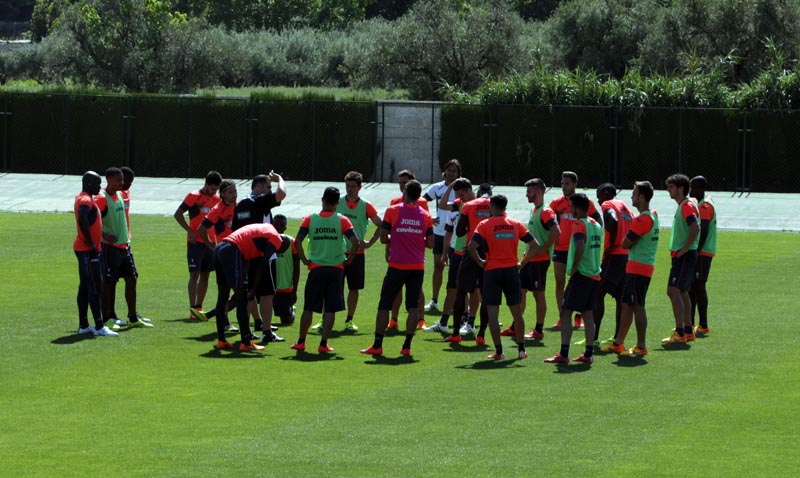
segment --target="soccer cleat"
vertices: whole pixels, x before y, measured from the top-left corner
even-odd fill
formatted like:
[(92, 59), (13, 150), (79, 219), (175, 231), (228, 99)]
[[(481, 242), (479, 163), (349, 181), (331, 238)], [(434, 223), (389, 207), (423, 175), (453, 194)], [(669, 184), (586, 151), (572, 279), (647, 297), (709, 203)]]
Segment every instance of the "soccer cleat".
[[(574, 342), (574, 345), (585, 346), (586, 342), (586, 340), (585, 338), (578, 341)], [(593, 344), (595, 346), (600, 346), (601, 344), (600, 342), (596, 341), (594, 341)]]
[(462, 339), (460, 335), (450, 335), (444, 339), (445, 342), (455, 343), (459, 343), (463, 340)]
[(382, 347), (376, 348), (372, 346), (370, 346), (366, 349), (359, 350), (361, 354), (372, 355), (382, 355), (383, 353)]
[(437, 321), (431, 326), (423, 328), (424, 333), (425, 332), (436, 332), (449, 334), (449, 327), (446, 325), (442, 325)]
[(96, 336), (117, 337), (119, 334), (113, 331), (106, 326), (104, 326), (100, 329), (95, 329), (93, 333)]
[(113, 318), (106, 319), (105, 322), (109, 324), (109, 322), (113, 324), (113, 326), (122, 327), (129, 325), (128, 321), (124, 319), (120, 319), (112, 317)]
[(577, 362), (585, 363), (589, 363), (589, 364), (593, 363), (593, 356), (586, 357), (585, 355), (581, 354), (581, 355), (572, 359), (572, 361)]
[(559, 319), (552, 327), (551, 325), (551, 329), (556, 330), (560, 330), (561, 328), (561, 319)]
[(532, 329), (529, 333), (524, 335), (525, 338), (534, 339), (542, 339), (544, 338), (544, 334), (542, 332), (538, 332), (536, 329)]
[(615, 342), (615, 337), (610, 337), (612, 338), (609, 338), (599, 342), (599, 346), (601, 347), (611, 344)]
[(83, 328), (79, 327), (77, 333), (81, 335), (94, 334), (95, 330), (94, 326), (90, 326)]
[(474, 326), (470, 325), (469, 323), (465, 323), (460, 329), (460, 335), (467, 335), (474, 334), (475, 330)]
[(239, 349), (241, 351), (261, 351), (265, 349), (265, 347), (251, 342), (248, 346), (243, 343), (240, 344)]
[(431, 300), (425, 307), (425, 311), (428, 312), (439, 312), (438, 305), (436, 301)]
[(569, 363), (569, 359), (563, 356), (559, 353), (558, 353), (552, 357), (548, 358), (547, 358), (543, 361), (546, 363), (567, 364)]
[(581, 329), (584, 327), (583, 322), (582, 316), (578, 315), (575, 315), (574, 320), (574, 329)]
[(345, 330), (350, 331), (356, 331), (360, 328), (351, 320), (345, 322)]
[(637, 346), (633, 346), (635, 347), (629, 349), (619, 355), (633, 357), (642, 357), (648, 355), (648, 351), (647, 348), (641, 348)]
[(289, 347), (291, 348), (291, 349), (299, 351), (305, 351), (306, 348), (305, 343), (295, 343)]
[(511, 337), (516, 336), (516, 331), (512, 329), (510, 327), (501, 331), (500, 334), (502, 336), (506, 336), (506, 337), (510, 336)]
[(387, 326), (387, 330), (390, 329), (398, 329), (398, 321), (393, 319), (390, 319)]
[(330, 346), (326, 345), (324, 346), (320, 345), (318, 348), (318, 353), (322, 354), (323, 353), (329, 353), (334, 351), (334, 348)]
[(192, 317), (198, 320), (203, 322), (208, 321), (208, 318), (203, 310), (200, 309), (190, 308), (190, 312)]
[(229, 342), (227, 340), (223, 341), (218, 340), (216, 344), (216, 349), (232, 349), (233, 345)]
[(402, 350), (401, 348), (400, 354), (404, 356), (410, 356), (411, 354), (411, 349), (409, 348), (403, 348)]
[(273, 332), (268, 332), (270, 333), (265, 334), (262, 339), (261, 341), (262, 345), (265, 345), (269, 343), (276, 342), (284, 342), (285, 340), (286, 339), (279, 336)]
[(320, 330), (323, 326), (323, 322), (321, 319), (319, 322), (311, 327), (311, 330)]
[[(150, 323), (152, 322), (151, 319), (143, 317), (138, 313), (136, 313), (135, 316), (138, 321), (141, 321), (149, 324)], [(130, 320), (130, 317), (129, 318)]]
[(425, 326), (426, 328), (426, 323), (424, 319), (420, 319), (418, 322), (417, 327), (418, 330), (424, 330)]
[(523, 350), (524, 351), (518, 351), (518, 359), (527, 359), (528, 357), (528, 356), (527, 352)]
[(499, 353), (494, 353), (492, 354), (487, 356), (488, 359), (497, 361), (502, 360), (503, 360), (506, 358), (504, 353), (498, 354)]
[(197, 319), (201, 322), (208, 322), (208, 317), (206, 317), (206, 313), (201, 309), (196, 309), (192, 307), (188, 309), (193, 319)]
[(231, 324), (229, 324), (225, 326), (225, 331), (227, 332), (236, 333), (234, 332), (239, 332), (239, 329), (235, 326)]
[(136, 320), (138, 321), (132, 321), (129, 323), (129, 327), (132, 328), (143, 327), (148, 328), (152, 328), (154, 324), (146, 322), (145, 322), (141, 320)]
[(613, 341), (609, 344), (603, 345), (600, 348), (601, 352), (608, 353), (616, 353), (620, 354), (626, 351), (624, 344), (617, 345)]
[(696, 341), (696, 335), (693, 333), (689, 334), (687, 333), (686, 332), (684, 336), (687, 342), (694, 341)]
[(477, 336), (476, 339), (476, 344), (479, 345), (485, 345), (486, 343), (486, 342), (485, 338), (481, 336)]
[(686, 337), (679, 335), (673, 328), (672, 334), (667, 338), (661, 340), (661, 344), (675, 344), (686, 343)]
[(706, 336), (710, 334), (710, 330), (707, 326), (695, 325), (693, 329), (695, 335), (704, 336)]

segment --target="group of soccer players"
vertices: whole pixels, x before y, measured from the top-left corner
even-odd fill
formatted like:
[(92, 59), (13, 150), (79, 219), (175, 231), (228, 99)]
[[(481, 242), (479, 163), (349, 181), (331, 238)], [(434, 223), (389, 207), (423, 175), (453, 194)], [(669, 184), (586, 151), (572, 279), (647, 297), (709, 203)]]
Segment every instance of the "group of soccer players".
[[(319, 212), (304, 217), (295, 239), (285, 234), (286, 217), (271, 213), (286, 197), (284, 178), (273, 172), (253, 178), (251, 194), (237, 203), (236, 184), (214, 171), (207, 173), (203, 187), (186, 195), (173, 217), (187, 231), (188, 291), (191, 317), (204, 321), (216, 316), (218, 349), (232, 349), (225, 332), (240, 332), (242, 351), (262, 350), (267, 343), (284, 341), (271, 323), (274, 314), (285, 324), (293, 323), (301, 262), (308, 267), (298, 338), (290, 348), (304, 352), (314, 313), (321, 314), (319, 353), (333, 352), (329, 342), (336, 313), (347, 309), (345, 330), (359, 330), (354, 321), (360, 293), (366, 284), (365, 251), (379, 241), (384, 245), (387, 270), (383, 278), (372, 344), (360, 353), (381, 356), (387, 329), (399, 329), (398, 308), (403, 301), (408, 312), (401, 355), (410, 355), (415, 330), (444, 333), (446, 342), (457, 343), (472, 336), (478, 345), (485, 344), (488, 328), (495, 348), (489, 359), (504, 360), (502, 336), (513, 337), (519, 358), (526, 358), (525, 339), (542, 340), (547, 309), (545, 289), (552, 260), (559, 319), (552, 329), (561, 329), (561, 349), (545, 363), (568, 364), (573, 328), (584, 328), (583, 353), (571, 360), (592, 364), (595, 350), (637, 357), (647, 355), (645, 299), (654, 268), (659, 236), (658, 214), (649, 207), (654, 191), (651, 182), (635, 182), (630, 203), (638, 213), (617, 197), (616, 187), (607, 183), (597, 188), (598, 207), (584, 194), (576, 192), (578, 175), (567, 170), (561, 176), (562, 195), (545, 206), (546, 183), (538, 177), (525, 182), (527, 200), (534, 206), (526, 224), (506, 215), (507, 197), (492, 194), (489, 184), (474, 190), (455, 159), (444, 166), (443, 180), (424, 191), (410, 170), (398, 173), (401, 195), (393, 200), (381, 219), (374, 205), (359, 195), (364, 176), (354, 170), (345, 176), (345, 195), (334, 187), (325, 188)], [(114, 336), (101, 317), (114, 318), (114, 326), (153, 326), (135, 310), (135, 269), (131, 252), (126, 199), (118, 190), (125, 190), (122, 171), (110, 167), (105, 191), (99, 197), (100, 176), (91, 172), (84, 174), (82, 193), (76, 198), (75, 211), (79, 234), (74, 247), (80, 263), (79, 332)], [(706, 282), (716, 247), (716, 214), (712, 198), (705, 196), (706, 179), (676, 174), (665, 180), (671, 198), (678, 204), (669, 245), (672, 261), (667, 291), (675, 317), (675, 330), (661, 344), (679, 344), (694, 340), (698, 334), (708, 334)], [(128, 321), (117, 319), (113, 306), (113, 291), (94, 289), (103, 274), (110, 285), (125, 277)], [(599, 342), (606, 293), (616, 301), (614, 336)], [(426, 249), (433, 249), (434, 271), (431, 301), (425, 306), (423, 289)], [(203, 310), (210, 271), (215, 270), (218, 293), (215, 309)], [(528, 290), (535, 300), (535, 326), (526, 334), (523, 317)], [(514, 321), (502, 331), (498, 318), (503, 296)], [(638, 333), (635, 347), (625, 348), (624, 341), (634, 322)], [(442, 312), (439, 320), (427, 328), (423, 318), (424, 312)], [(440, 311), (437, 298), (445, 281), (446, 297)], [(110, 252), (95, 264), (102, 241)], [(235, 308), (238, 328), (229, 322), (227, 312)], [(97, 271), (100, 263), (117, 264), (102, 274)], [(90, 305), (96, 319), (93, 328), (86, 317)], [(521, 261), (517, 252), (519, 241), (527, 245)], [(263, 337), (251, 333), (250, 316)], [(427, 203), (434, 202), (438, 214), (432, 218)], [(695, 309), (699, 314), (699, 324), (694, 324)], [(370, 222), (377, 228), (368, 235)], [(475, 315), (482, 319), (476, 329)], [(447, 326), (452, 315), (453, 330)]]

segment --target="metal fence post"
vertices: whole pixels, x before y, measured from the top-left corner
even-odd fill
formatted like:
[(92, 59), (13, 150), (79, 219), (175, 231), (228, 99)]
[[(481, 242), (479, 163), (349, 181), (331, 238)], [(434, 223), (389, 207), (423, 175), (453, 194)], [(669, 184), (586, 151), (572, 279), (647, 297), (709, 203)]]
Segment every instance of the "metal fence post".
[(64, 165), (63, 174), (68, 174), (70, 157), (70, 135), (71, 131), (70, 124), (70, 110), (69, 103), (70, 95), (64, 95), (62, 104), (63, 112), (63, 123), (64, 127), (63, 134), (63, 145), (64, 149), (63, 154)]
[(678, 154), (677, 171), (683, 171), (683, 119), (684, 107), (679, 108), (678, 140)]
[(188, 100), (187, 129), (186, 134), (186, 177), (192, 177), (192, 170), (191, 172), (193, 155), (192, 147), (193, 135), (193, 101), (191, 97)]
[(555, 138), (556, 134), (555, 107), (551, 105), (548, 107), (550, 114), (551, 125), (550, 132), (551, 130), (550, 141), (550, 177), (549, 179), (551, 187), (555, 184), (555, 168), (556, 146), (556, 140)]
[(9, 106), (8, 97), (8, 93), (3, 92), (3, 109), (0, 113), (3, 118), (3, 149), (2, 153), (3, 159), (3, 171), (9, 171), (8, 162), (8, 123), (11, 113)]
[(312, 111), (311, 146), (311, 163), (310, 167), (311, 177), (311, 181), (315, 181), (316, 154), (316, 143), (317, 121), (317, 106), (316, 102), (311, 102)]

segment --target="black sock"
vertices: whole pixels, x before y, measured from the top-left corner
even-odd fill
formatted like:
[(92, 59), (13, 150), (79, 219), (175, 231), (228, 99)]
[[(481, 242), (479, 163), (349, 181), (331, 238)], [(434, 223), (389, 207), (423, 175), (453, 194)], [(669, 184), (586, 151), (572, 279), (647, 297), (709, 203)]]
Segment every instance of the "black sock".
[(488, 325), (488, 324), (482, 322), (479, 327), (478, 336), (483, 337), (485, 336), (486, 329)]
[(207, 312), (205, 312), (206, 317), (209, 319), (214, 318), (216, 315), (216, 309), (214, 308)]
[(263, 327), (264, 325), (263, 320), (259, 319), (258, 319), (254, 321), (254, 328), (258, 331), (263, 331)]
[(543, 330), (544, 324), (536, 324), (535, 326), (535, 330), (540, 333), (543, 333)]
[(587, 345), (585, 349), (584, 356), (587, 357), (591, 357), (593, 354), (593, 346)]
[(693, 330), (691, 326), (685, 326), (684, 328), (685, 334), (692, 334), (693, 332)]
[(439, 324), (442, 326), (447, 326), (449, 319), (449, 314), (442, 314), (441, 318), (439, 320)]
[(349, 314), (346, 318), (345, 322), (349, 322), (352, 321), (353, 317), (350, 315)]
[(376, 348), (382, 348), (382, 344), (384, 337), (384, 335), (375, 333), (375, 337), (373, 347)]
[(299, 338), (297, 341), (298, 344), (304, 344), (306, 340), (306, 339), (304, 336), (303, 338)]
[(468, 320), (469, 325), (474, 327), (476, 318), (475, 316), (470, 316), (469, 315)]
[(495, 351), (496, 355), (502, 355), (503, 353), (503, 348), (502, 344), (495, 346)]
[(563, 357), (568, 357), (569, 353), (569, 347), (568, 343), (567, 345), (562, 344), (561, 347), (560, 351), (560, 355)]
[(321, 339), (320, 342), (320, 347), (327, 347), (327, 339)]
[[(128, 316), (128, 321), (131, 323), (135, 323), (139, 321), (139, 320), (136, 314), (134, 314)], [(113, 317), (117, 317), (115, 313), (113, 316)]]
[(518, 342), (517, 347), (518, 345), (518, 351), (520, 352), (524, 352), (525, 350), (525, 344), (523, 340), (522, 342)]
[(407, 334), (406, 333), (404, 342), (402, 348), (405, 349), (410, 349), (412, 340), (414, 335), (412, 334)]
[(685, 333), (683, 327), (678, 327), (677, 326), (676, 331), (680, 337), (683, 337)]

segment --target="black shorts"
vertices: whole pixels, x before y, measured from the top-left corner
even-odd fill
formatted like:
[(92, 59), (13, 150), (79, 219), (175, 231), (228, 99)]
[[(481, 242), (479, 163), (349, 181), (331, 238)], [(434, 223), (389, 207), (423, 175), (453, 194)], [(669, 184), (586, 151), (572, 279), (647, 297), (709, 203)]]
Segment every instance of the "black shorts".
[(193, 244), (187, 242), (187, 257), (189, 272), (211, 272), (215, 267), (214, 263), (213, 252), (201, 241)]
[(433, 255), (439, 255), (443, 254), (445, 249), (444, 244), (444, 235), (434, 235)]
[(339, 312), (345, 309), (344, 297), (343, 294), (344, 270), (337, 267), (325, 266), (319, 266), (309, 271), (305, 285), (304, 296), (304, 310), (316, 313), (322, 313), (323, 309), (327, 313), (332, 313)]
[(227, 287), (233, 289), (247, 289), (249, 284), (248, 279), (248, 261), (244, 259), (240, 251), (234, 244), (223, 241), (217, 245), (213, 254), (216, 282), (220, 286)]
[(565, 289), (562, 304), (562, 310), (568, 310), (578, 312), (590, 311), (596, 309), (597, 296), (597, 292), (600, 286), (598, 281), (578, 273), (570, 277), (569, 281)]
[(382, 286), (379, 303), (378, 310), (391, 310), (394, 301), (401, 289), (405, 286), (405, 305), (407, 310), (419, 307), (419, 296), (421, 292), (424, 276), (424, 270), (404, 270), (388, 267)]
[(626, 271), (625, 273), (628, 257), (626, 254), (609, 254), (603, 261), (601, 265), (601, 287), (603, 291), (616, 299), (619, 299), (625, 279)]
[(255, 282), (256, 276), (259, 270), (264, 269), (261, 279), (255, 287), (255, 296), (258, 297), (275, 295), (276, 261), (262, 256), (248, 261), (248, 283), (252, 287)]
[(627, 273), (625, 277), (620, 299), (622, 303), (633, 305), (645, 306), (645, 301), (651, 278), (636, 274)]
[(521, 288), (528, 291), (544, 291), (546, 286), (546, 276), (551, 262), (543, 259), (542, 261), (528, 262), (519, 272)]
[(483, 289), (483, 301), (486, 305), (499, 306), (502, 300), (502, 296), (505, 296), (507, 306), (519, 305), (521, 302), (521, 291), (519, 271), (515, 265), (514, 267), (494, 269), (484, 272)]
[(713, 258), (713, 256), (702, 255), (698, 255), (698, 259), (695, 272), (695, 281), (706, 282), (708, 279)]
[(465, 291), (470, 292), (478, 288), (482, 288), (483, 280), (483, 269), (475, 263), (469, 253), (465, 253), (462, 257), (461, 262), (459, 266), (457, 278), (457, 288)]
[(552, 261), (560, 263), (567, 264), (568, 256), (568, 250), (564, 251), (556, 250), (554, 250), (552, 254)]
[(679, 258), (672, 258), (672, 264), (669, 276), (668, 286), (676, 287), (682, 292), (688, 292), (693, 284), (695, 275), (695, 270), (697, 263), (698, 255), (696, 249), (688, 252)]
[(116, 282), (123, 277), (133, 277), (138, 278), (138, 273), (135, 266), (134, 260), (129, 248), (121, 248), (108, 245), (104, 245), (102, 252), (103, 256), (103, 263), (105, 272), (104, 279), (111, 282)]
[(362, 290), (365, 286), (365, 254), (357, 254), (352, 263), (344, 265), (344, 277), (346, 278), (348, 290)]
[(457, 284), (458, 270), (460, 265), (462, 261), (463, 256), (455, 253), (455, 251), (453, 248), (449, 248), (448, 254), (449, 260), (449, 266), (447, 278), (446, 289), (453, 289), (457, 288)]
[(277, 292), (273, 299), (273, 308), (274, 314), (280, 318), (282, 324), (290, 324), (293, 322), (292, 311), (292, 294), (288, 292)]

